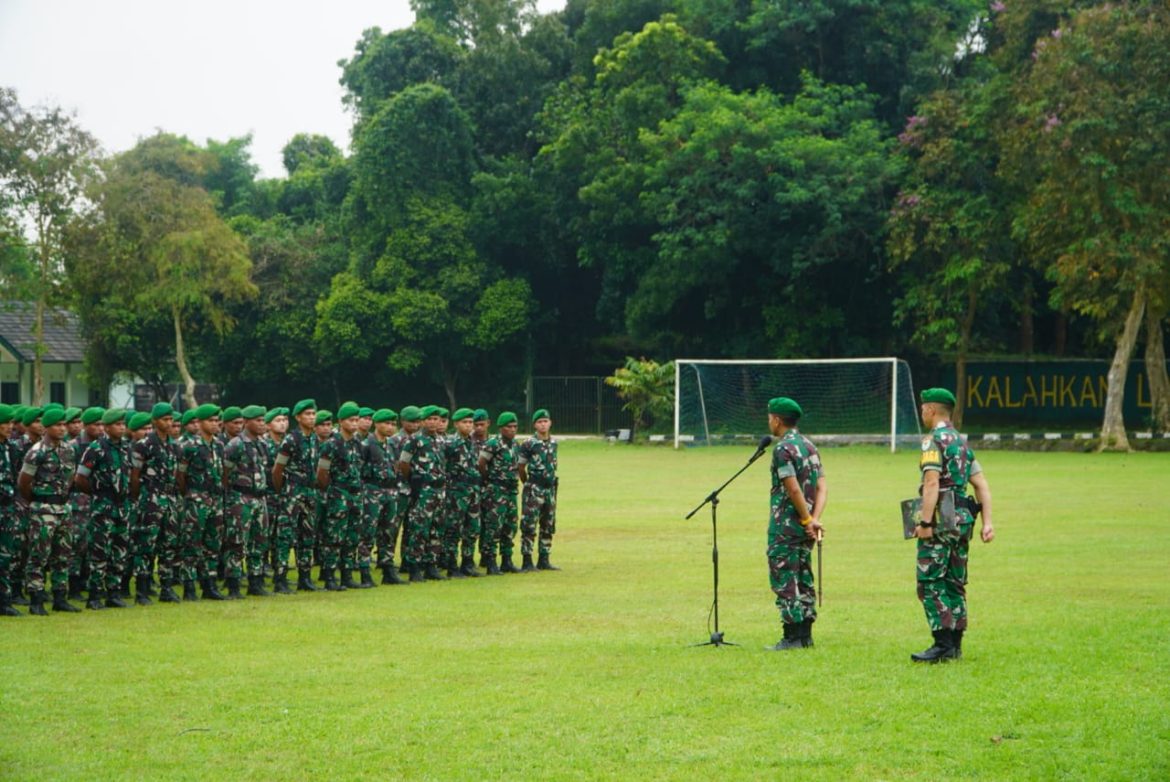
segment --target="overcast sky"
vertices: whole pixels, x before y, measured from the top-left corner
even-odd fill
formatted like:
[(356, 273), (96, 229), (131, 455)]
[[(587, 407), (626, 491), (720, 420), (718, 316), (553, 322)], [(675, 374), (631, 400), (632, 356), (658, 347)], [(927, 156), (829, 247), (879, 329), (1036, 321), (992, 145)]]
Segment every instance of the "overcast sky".
[[(22, 105), (56, 104), (75, 111), (81, 125), (98, 138), (107, 152), (123, 151), (158, 129), (187, 136), (199, 143), (253, 134), (252, 154), (264, 177), (284, 176), (279, 151), (295, 133), (325, 133), (344, 149), (348, 148), (350, 117), (342, 108), (337, 60), (350, 57), (362, 30), (376, 25), (386, 31), (410, 25), (414, 17), (406, 0), (204, 0), (196, 4), (166, 0), (0, 0), (0, 84), (15, 88)], [(565, 0), (538, 0), (544, 12), (563, 7)]]

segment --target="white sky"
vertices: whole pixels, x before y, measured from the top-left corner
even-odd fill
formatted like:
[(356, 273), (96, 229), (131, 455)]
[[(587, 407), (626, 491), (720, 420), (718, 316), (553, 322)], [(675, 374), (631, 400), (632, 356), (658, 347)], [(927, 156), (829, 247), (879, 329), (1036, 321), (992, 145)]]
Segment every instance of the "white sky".
[[(22, 106), (59, 105), (76, 112), (80, 125), (98, 138), (107, 153), (125, 150), (158, 129), (184, 135), (201, 144), (210, 138), (222, 141), (252, 132), (252, 157), (264, 177), (284, 176), (279, 150), (298, 132), (327, 134), (343, 149), (348, 149), (350, 117), (342, 107), (337, 60), (351, 57), (362, 30), (376, 25), (387, 31), (411, 25), (414, 17), (407, 0), (208, 0), (192, 4), (165, 0), (0, 0), (0, 84), (16, 89)], [(562, 8), (565, 0), (537, 0), (542, 13)]]

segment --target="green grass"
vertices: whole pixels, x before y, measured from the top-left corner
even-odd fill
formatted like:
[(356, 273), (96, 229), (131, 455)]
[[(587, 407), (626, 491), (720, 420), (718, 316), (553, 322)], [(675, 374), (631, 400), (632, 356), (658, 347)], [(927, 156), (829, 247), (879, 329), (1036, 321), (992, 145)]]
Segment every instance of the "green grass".
[(706, 638), (710, 591), (710, 516), (683, 521), (686, 512), (743, 463), (751, 448), (670, 449), (564, 442), (559, 529), (553, 558), (565, 571), (359, 591), (0, 621), (0, 779), (296, 779), (693, 778), (717, 774), (736, 779), (1170, 779), (1170, 518), (1165, 501), (1169, 454), (1100, 455), (987, 452), (980, 455), (996, 495), (998, 541), (972, 545), (970, 617), (963, 662), (920, 668), (907, 660), (930, 641), (914, 592), (913, 543), (901, 540), (896, 503), (914, 491), (916, 455), (865, 447), (825, 450), (830, 492), (825, 549), (825, 600), (813, 650), (779, 654), (762, 651), (780, 635), (764, 560), (768, 478), (759, 463), (727, 491), (720, 506), (721, 626), (739, 648), (688, 648)]

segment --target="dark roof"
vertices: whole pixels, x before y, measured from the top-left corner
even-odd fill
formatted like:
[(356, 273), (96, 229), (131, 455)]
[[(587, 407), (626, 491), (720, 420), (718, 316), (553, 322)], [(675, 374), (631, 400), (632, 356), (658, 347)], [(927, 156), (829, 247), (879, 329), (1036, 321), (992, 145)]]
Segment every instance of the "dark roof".
[[(85, 354), (85, 345), (80, 332), (77, 316), (68, 310), (56, 308), (46, 308), (44, 322), (44, 353), (41, 360), (51, 363), (83, 362)], [(33, 330), (36, 309), (34, 302), (0, 302), (0, 343), (10, 350), (20, 362), (32, 362), (35, 356)]]

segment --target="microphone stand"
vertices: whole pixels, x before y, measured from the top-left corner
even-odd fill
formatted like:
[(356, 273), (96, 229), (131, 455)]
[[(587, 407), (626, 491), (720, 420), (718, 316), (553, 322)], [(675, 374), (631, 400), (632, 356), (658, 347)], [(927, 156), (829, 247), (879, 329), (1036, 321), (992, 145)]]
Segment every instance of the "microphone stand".
[(697, 514), (705, 505), (710, 504), (711, 509), (712, 531), (713, 596), (714, 631), (710, 635), (709, 641), (692, 645), (695, 646), (713, 646), (717, 648), (723, 646), (735, 646), (739, 645), (724, 640), (724, 633), (719, 630), (719, 602), (718, 598), (719, 580), (719, 563), (717, 543), (717, 509), (719, 502), (719, 494), (765, 453), (767, 445), (772, 440), (769, 436), (766, 443), (762, 441), (760, 446), (746, 464), (742, 467), (723, 484), (712, 492), (684, 518), (688, 520)]

